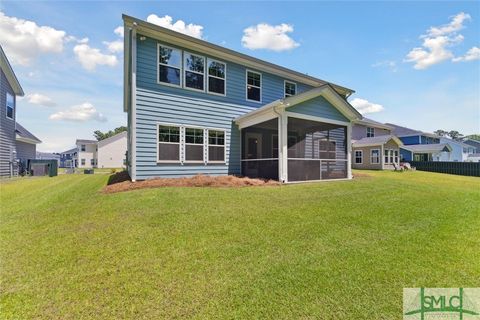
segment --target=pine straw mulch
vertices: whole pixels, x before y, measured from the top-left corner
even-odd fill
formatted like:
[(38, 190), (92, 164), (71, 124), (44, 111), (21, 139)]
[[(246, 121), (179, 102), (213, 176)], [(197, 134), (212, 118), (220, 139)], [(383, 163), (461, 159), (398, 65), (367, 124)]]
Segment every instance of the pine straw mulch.
[(251, 179), (253, 178), (231, 176), (216, 176), (198, 175), (188, 178), (158, 178), (141, 181), (131, 182), (128, 173), (125, 171), (111, 175), (107, 184), (102, 191), (105, 193), (114, 193), (147, 188), (174, 187), (222, 187), (226, 188), (230, 187), (239, 188), (237, 187), (258, 186), (277, 186), (281, 184), (277, 181), (273, 180)]

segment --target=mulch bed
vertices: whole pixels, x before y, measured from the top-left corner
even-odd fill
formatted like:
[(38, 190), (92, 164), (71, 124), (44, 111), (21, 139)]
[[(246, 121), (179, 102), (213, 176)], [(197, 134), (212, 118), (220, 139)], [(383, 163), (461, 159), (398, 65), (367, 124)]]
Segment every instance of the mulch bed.
[(277, 181), (273, 180), (251, 179), (253, 178), (231, 176), (215, 176), (199, 175), (188, 178), (158, 178), (141, 181), (131, 182), (128, 173), (125, 171), (111, 175), (107, 185), (103, 190), (104, 193), (114, 193), (133, 190), (148, 188), (173, 187), (236, 187), (259, 186), (277, 186), (281, 184)]

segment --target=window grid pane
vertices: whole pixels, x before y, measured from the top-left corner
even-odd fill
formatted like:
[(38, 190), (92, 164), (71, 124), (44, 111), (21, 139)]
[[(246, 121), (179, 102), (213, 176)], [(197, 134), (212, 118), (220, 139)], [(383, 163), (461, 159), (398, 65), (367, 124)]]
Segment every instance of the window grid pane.
[(202, 144), (203, 146), (204, 138), (204, 131), (203, 129), (191, 128), (186, 128), (185, 131), (185, 142), (188, 144)]

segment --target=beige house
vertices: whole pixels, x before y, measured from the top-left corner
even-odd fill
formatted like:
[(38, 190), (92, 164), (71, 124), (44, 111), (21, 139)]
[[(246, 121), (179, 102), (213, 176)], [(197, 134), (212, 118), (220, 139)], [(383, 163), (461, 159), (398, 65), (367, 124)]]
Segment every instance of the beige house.
[(76, 162), (78, 168), (93, 168), (97, 167), (97, 141), (93, 140), (77, 139), (76, 144), (78, 150)]
[(125, 166), (126, 153), (127, 149), (127, 132), (125, 131), (120, 133), (106, 139), (102, 140), (98, 142), (98, 155), (97, 168), (120, 168)]
[(393, 169), (400, 163), (400, 146), (404, 146), (399, 138), (391, 134), (392, 128), (387, 125), (383, 124), (367, 118), (364, 118), (355, 122), (352, 129), (352, 169), (365, 169), (376, 170)]

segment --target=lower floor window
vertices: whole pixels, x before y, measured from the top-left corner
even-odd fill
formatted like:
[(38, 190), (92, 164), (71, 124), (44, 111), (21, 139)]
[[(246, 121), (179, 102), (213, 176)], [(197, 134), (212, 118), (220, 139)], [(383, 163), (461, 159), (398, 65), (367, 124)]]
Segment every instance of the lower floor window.
[(214, 162), (212, 163), (225, 162), (225, 131), (213, 129), (183, 126), (158, 124), (158, 162), (202, 163)]
[(380, 163), (380, 150), (376, 149), (372, 150), (371, 151), (371, 162), (372, 164), (376, 164)]
[(81, 165), (85, 165), (86, 161), (85, 159), (81, 159)]
[(362, 164), (363, 160), (362, 162), (363, 154), (363, 153), (360, 149), (360, 151), (355, 151), (355, 163), (358, 164)]
[(385, 164), (392, 164), (396, 163), (397, 165), (399, 162), (399, 154), (398, 150), (390, 149), (385, 149), (384, 152), (384, 160)]

